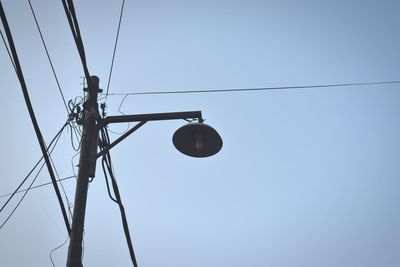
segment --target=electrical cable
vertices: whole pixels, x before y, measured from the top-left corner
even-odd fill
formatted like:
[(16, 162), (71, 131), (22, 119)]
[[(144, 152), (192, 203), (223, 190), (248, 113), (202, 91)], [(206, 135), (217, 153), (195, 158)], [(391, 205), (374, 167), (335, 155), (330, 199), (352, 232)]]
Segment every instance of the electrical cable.
[(41, 132), (32, 106), (27, 88), (21, 67), (16, 50), (12, 36), (4, 10), (0, 0), (0, 16), (4, 27), (8, 42), (11, 52), (16, 68), (17, 75), (19, 80), (26, 104), (40, 147), (50, 176), (53, 183), (53, 185), (60, 207), (63, 217), (66, 228), (69, 234), (71, 229), (68, 219), (67, 213), (64, 206), (62, 199), (55, 177), (47, 152), (46, 146)]
[[(276, 90), (280, 90), (303, 89), (321, 88), (338, 87), (362, 86), (377, 85), (400, 84), (400, 81), (380, 81), (376, 82), (371, 82), (349, 83), (326, 84), (316, 85), (290, 86), (271, 87), (251, 88), (245, 88), (223, 89), (197, 90), (168, 91), (158, 91), (142, 92), (120, 93), (111, 93), (107, 96), (118, 96), (141, 95), (151, 95), (174, 94), (180, 94), (203, 93), (213, 93), (236, 92), (259, 91)], [(104, 97), (99, 100), (105, 99)]]
[[(79, 97), (75, 97), (74, 101), (70, 100), (68, 103), (68, 107), (70, 112), (69, 118), (71, 119), (70, 123), (71, 135), (71, 143), (72, 147), (75, 151), (79, 151), (81, 144), (81, 142), (82, 132), (80, 131), (79, 124), (82, 120), (81, 111), (81, 107), (79, 106), (83, 103), (83, 98)], [(74, 134), (78, 144), (77, 148), (76, 146), (75, 148)]]
[[(115, 134), (120, 135), (121, 135), (125, 133), (129, 130), (131, 124), (132, 123), (128, 122), (125, 124), (127, 125), (126, 129), (121, 132), (117, 132), (109, 129), (108, 125), (107, 127), (108, 131)], [(126, 115), (121, 109), (124, 102), (128, 96), (126, 96), (128, 95), (124, 96), (118, 108), (118, 113), (123, 114), (121, 115)], [(105, 109), (105, 106), (104, 107)], [(104, 110), (103, 111), (104, 113)]]
[(23, 190), (19, 191), (18, 191), (19, 189), (25, 182), (30, 176), (36, 168), (39, 165), (43, 158), (43, 155), (37, 162), (34, 166), (25, 177), (20, 184), (15, 190), (14, 192), (0, 196), (1, 197), (3, 197), (10, 196), (0, 209), (0, 214), (9, 202), (13, 198), (16, 193), (23, 192)]
[[(53, 183), (51, 182), (48, 182), (44, 183), (34, 186), (31, 187), (30, 190), (38, 188), (45, 186), (50, 185)], [(56, 181), (58, 182), (72, 179), (77, 177), (73, 175), (72, 176), (69, 176), (62, 178)], [(15, 193), (6, 193), (8, 194), (0, 195), (0, 198), (3, 198), (11, 195)], [(23, 190), (16, 191), (15, 194), (17, 194), (26, 191), (30, 189), (21, 189)]]
[[(3, 197), (10, 196), (8, 200), (3, 205), (0, 209), (0, 213), (1, 213), (8, 203), (9, 203), (16, 193), (23, 192), (27, 190), (28, 189), (24, 190), (18, 191), (21, 187), (26, 181), (34, 171), (43, 159), (43, 156), (42, 156), (21, 182), (18, 187), (14, 190), (14, 192), (4, 195), (0, 196), (1, 197)], [(65, 128), (67, 124), (67, 123), (63, 125), (63, 126), (58, 132), (54, 138), (51, 141), (47, 149), (47, 151), (50, 149), (54, 141), (60, 136), (62, 132)]]
[[(134, 267), (137, 267), (137, 263), (132, 243), (131, 239), (128, 225), (125, 211), (120, 195), (117, 183), (115, 178), (112, 172), (111, 168), (109, 168), (108, 171), (110, 175), (113, 189), (120, 211), (121, 215), (121, 218), (125, 235), (130, 255), (132, 262)], [(104, 156), (110, 160), (109, 156), (109, 152)]]
[(72, 171), (75, 177), (77, 177), (77, 175), (75, 171), (75, 167), (77, 167), (77, 165), (74, 165), (74, 160), (80, 153), (79, 151), (73, 155), (71, 159), (71, 165)]
[[(115, 197), (114, 199), (111, 195), (110, 190), (108, 190), (111, 199), (118, 204), (120, 211), (123, 228), (131, 259), (133, 266), (137, 267), (137, 263), (131, 239), (125, 211), (121, 198), (117, 182), (114, 175), (112, 167), (111, 157), (109, 151), (108, 151), (103, 154), (103, 159), (107, 168), (106, 169), (110, 176), (113, 190)], [(102, 130), (102, 144), (108, 145), (110, 142), (109, 136), (106, 129), (104, 127)], [(107, 179), (107, 175), (105, 171), (106, 180)], [(108, 181), (107, 184), (108, 187)]]
[[(106, 163), (106, 159), (103, 155), (102, 160), (102, 167), (105, 178), (106, 186), (108, 194), (111, 200), (118, 204), (118, 201), (112, 196), (108, 180), (108, 177), (105, 165), (108, 163)], [(101, 131), (102, 139), (103, 140), (107, 140), (104, 130)], [(107, 144), (109, 143), (108, 141)], [(106, 149), (105, 147), (104, 149)]]
[(63, 192), (65, 198), (67, 202), (67, 206), (70, 217), (70, 220), (72, 220), (71, 202), (70, 202), (65, 189), (63, 184), (59, 177), (57, 169), (53, 160), (50, 154), (49, 157), (51, 161), (53, 167), (57, 178), (57, 183), (58, 181), (60, 185)]
[(2, 38), (4, 44), (10, 60), (12, 64), (15, 71), (16, 72), (17, 72), (14, 61), (13, 60), (9, 49), (7, 45), (6, 41), (2, 32), (0, 28), (0, 34)]
[(74, 7), (73, 0), (68, 0), (68, 5), (71, 16), (75, 27), (78, 44), (77, 48), (80, 55), (84, 70), (85, 76), (87, 80), (88, 85), (89, 84), (91, 80), (90, 78), (89, 71), (88, 72), (86, 57), (84, 49), (83, 42), (80, 31), (79, 24), (77, 19), (76, 12)]
[[(41, 172), (41, 171), (46, 164), (45, 162), (44, 162), (39, 169), (37, 173), (32, 181), (29, 186), (27, 190), (26, 189), (23, 195), (17, 204), (13, 209), (9, 215), (3, 223), (1, 224), (0, 229), (0, 231), (3, 227), (9, 220), (21, 203), (33, 185), (37, 178)], [(55, 148), (61, 136), (61, 133), (59, 133), (55, 141), (54, 146), (50, 149), (49, 154), (50, 156), (51, 154)], [(4, 209), (4, 206), (3, 207)]]
[[(70, 124), (70, 128), (71, 134), (70, 132), (71, 143), (73, 150), (78, 152), (80, 149), (81, 144), (81, 140), (79, 140), (79, 133), (77, 133), (77, 130), (71, 125)], [(74, 135), (78, 142), (78, 146), (76, 148), (75, 146)]]
[[(29, 5), (36, 25), (43, 45), (49, 62), (56, 82), (61, 96), (66, 110), (68, 115), (69, 114), (69, 110), (63, 93), (58, 79), (51, 59), (40, 27), (35, 13), (32, 5), (31, 0), (28, 0)], [(54, 163), (51, 157), (49, 156), (50, 159), (53, 165), (54, 170), (63, 192), (68, 204), (68, 210), (71, 218), (72, 220), (72, 213), (70, 207), (70, 202), (67, 195), (63, 185), (61, 181)]]
[(80, 56), (84, 72), (88, 85), (89, 88), (91, 88), (91, 81), (90, 76), (87, 65), (85, 52), (84, 49), (83, 43), (80, 32), (79, 25), (77, 19), (75, 10), (74, 5), (72, 0), (62, 0), (63, 7), (68, 20), (73, 37), (79, 54)]
[(56, 266), (52, 257), (52, 255), (55, 251), (59, 249), (65, 245), (69, 239), (69, 235), (64, 242), (60, 245), (50, 251), (49, 255), (51, 262), (53, 266), (53, 267), (57, 267)]
[(14, 213), (21, 203), (23, 199), (24, 199), (28, 192), (30, 188), (36, 180), (41, 171), (45, 165), (45, 163), (43, 163), (39, 169), (39, 170), (30, 184), (28, 188), (28, 190), (26, 190), (21, 198), (17, 204), (13, 209), (9, 215), (6, 219), (0, 226), (0, 231), (3, 227), (8, 221)]
[(65, 107), (68, 115), (69, 113), (68, 108), (66, 103), (66, 99), (65, 98), (58, 79), (56, 73), (50, 56), (44, 39), (43, 35), (38, 22), (37, 18), (30, 0), (28, 0), (29, 5), (39, 33), (43, 45), (49, 62), (56, 82)]
[(124, 8), (125, 0), (123, 0), (122, 3), (119, 19), (119, 20), (116, 37), (114, 47), (112, 58), (112, 60), (109, 75), (108, 82), (106, 92), (106, 96), (105, 101), (106, 103), (108, 92), (109, 92), (109, 88), (111, 80), (113, 67), (115, 58), (116, 50), (117, 47), (120, 30), (121, 23), (122, 19), (123, 13)]

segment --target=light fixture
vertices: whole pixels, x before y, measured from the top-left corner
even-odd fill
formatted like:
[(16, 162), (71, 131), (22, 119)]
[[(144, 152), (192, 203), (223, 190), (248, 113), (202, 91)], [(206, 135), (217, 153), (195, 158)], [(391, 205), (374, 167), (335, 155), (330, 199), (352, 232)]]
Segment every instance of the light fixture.
[(183, 126), (176, 131), (173, 136), (173, 143), (177, 150), (186, 155), (199, 158), (211, 156), (219, 152), (222, 147), (223, 142), (220, 136), (217, 131), (210, 126), (201, 122), (195, 122)]

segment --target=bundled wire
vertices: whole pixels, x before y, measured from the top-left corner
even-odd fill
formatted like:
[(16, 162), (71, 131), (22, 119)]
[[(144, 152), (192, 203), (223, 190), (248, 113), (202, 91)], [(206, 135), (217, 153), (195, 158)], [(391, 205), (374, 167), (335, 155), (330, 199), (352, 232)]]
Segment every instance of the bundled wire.
[[(107, 187), (108, 194), (111, 200), (118, 204), (120, 210), (122, 223), (130, 255), (133, 266), (138, 267), (130, 235), (128, 224), (124, 207), (121, 198), (117, 182), (113, 171), (110, 153), (109, 154), (109, 150), (106, 150), (103, 155), (102, 160), (102, 165)], [(109, 136), (107, 131), (104, 127), (101, 131), (101, 146), (100, 148), (104, 151), (106, 147), (110, 144)], [(112, 193), (110, 187), (109, 180), (110, 177), (112, 188)]]
[[(79, 151), (81, 146), (81, 139), (82, 133), (79, 127), (82, 123), (83, 117), (82, 118), (83, 114), (81, 111), (81, 107), (80, 106), (84, 101), (82, 97), (76, 97), (74, 101), (70, 100), (68, 103), (69, 115), (69, 119), (71, 120), (70, 125), (71, 143), (72, 147), (75, 151)], [(76, 147), (74, 139), (77, 141), (78, 145)]]
[(86, 57), (83, 43), (76, 14), (73, 2), (72, 0), (62, 0), (62, 2), (67, 19), (69, 24), (77, 49), (80, 56), (85, 76), (86, 80), (88, 84), (89, 88), (91, 88), (91, 81), (89, 71), (87, 65)]

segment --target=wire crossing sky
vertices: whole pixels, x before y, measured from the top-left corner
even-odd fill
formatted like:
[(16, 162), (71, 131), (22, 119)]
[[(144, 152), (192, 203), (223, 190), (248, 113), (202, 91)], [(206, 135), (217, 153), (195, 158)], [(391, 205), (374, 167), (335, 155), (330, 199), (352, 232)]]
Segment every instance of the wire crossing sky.
[[(23, 189), (16, 191), (16, 193), (20, 193), (31, 190), (32, 189), (39, 188), (44, 186), (51, 185), (51, 182), (46, 182), (48, 183), (45, 183), (33, 186), (27, 189)], [(67, 176), (69, 177), (60, 178), (60, 181), (68, 180), (73, 178), (77, 178), (74, 176)], [(14, 193), (7, 193), (9, 194), (0, 195), (0, 198), (8, 197), (9, 196), (13, 194)]]
[[(113, 65), (106, 115), (201, 111), (204, 119), (220, 133), (224, 143), (222, 150), (215, 156), (205, 159), (191, 159), (177, 152), (172, 143), (173, 133), (188, 122), (182, 121), (149, 122), (111, 150), (113, 173), (118, 184), (133, 240), (138, 266), (236, 267), (240, 266), (309, 267), (386, 267), (399, 266), (400, 232), (399, 202), (400, 168), (398, 162), (400, 147), (399, 98), (400, 41), (398, 13), (399, 1), (324, 0), (284, 1), (156, 1), (76, 1), (65, 10), (62, 2), (30, 0), (69, 111), (76, 112), (84, 97), (81, 77), (89, 73), (100, 77), (100, 88), (107, 89), (111, 61)], [(65, 227), (52, 186), (42, 186), (50, 182), (48, 175), (41, 173), (34, 184), (40, 188), (30, 191), (0, 232), (0, 266), (65, 266), (67, 251)], [(58, 88), (28, 1), (2, 0), (43, 138), (48, 143), (67, 119)], [(0, 102), (3, 129), (0, 140), (2, 177), (0, 196), (13, 192), (41, 155), (7, 48), (0, 46), (0, 81), (3, 92)], [(130, 266), (131, 262), (121, 226), (120, 213), (114, 202), (110, 201), (99, 161), (96, 176), (89, 185), (84, 243), (84, 266)], [(64, 130), (52, 155), (59, 177), (68, 177), (77, 172), (80, 128), (74, 124)], [(109, 126), (110, 142), (116, 140), (129, 126), (123, 124)], [(72, 178), (64, 182), (66, 195), (73, 200), (76, 181)], [(1, 223), (17, 204), (18, 199), (12, 199), (0, 216)], [(68, 22), (65, 16), (74, 13), (79, 24), (79, 31), (72, 19)], [(0, 206), (7, 200), (8, 196), (0, 198)]]
[(400, 84), (400, 81), (385, 81), (381, 82), (374, 82), (352, 83), (329, 84), (315, 85), (293, 86), (267, 87), (255, 88), (246, 88), (224, 89), (197, 90), (170, 91), (157, 91), (143, 92), (121, 93), (113, 93), (107, 95), (142, 95), (165, 94), (176, 94), (199, 93), (213, 93), (236, 92), (244, 92), (257, 91), (280, 90), (305, 89), (321, 88), (340, 87), (364, 86), (375, 85), (381, 85)]
[(31, 121), (38, 141), (50, 176), (53, 183), (54, 189), (57, 196), (61, 211), (63, 215), (66, 228), (69, 233), (70, 231), (70, 227), (65, 208), (55, 179), (53, 167), (50, 162), (49, 157), (47, 153), (47, 148), (44, 141), (41, 131), (37, 122), (36, 116), (33, 109), (28, 91), (22, 69), (20, 65), (18, 56), (15, 47), (13, 39), (3, 7), (2, 3), (0, 1), (0, 12), (1, 18), (7, 37), (8, 45), (9, 45), (14, 64), (15, 64), (16, 72), (21, 88), (24, 98), (26, 106), (28, 110)]

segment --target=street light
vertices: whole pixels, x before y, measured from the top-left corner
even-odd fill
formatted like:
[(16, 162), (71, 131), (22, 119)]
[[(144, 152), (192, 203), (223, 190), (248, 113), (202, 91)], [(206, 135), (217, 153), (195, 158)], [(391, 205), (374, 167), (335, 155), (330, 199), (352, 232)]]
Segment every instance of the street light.
[[(101, 118), (98, 112), (98, 107), (97, 100), (99, 89), (99, 78), (95, 76), (91, 76), (91, 81), (87, 90), (86, 100), (83, 106), (83, 130), (81, 144), (80, 156), (72, 222), (68, 252), (67, 267), (81, 267), (82, 249), (82, 243), (89, 178), (95, 177), (96, 159), (102, 156), (124, 139), (149, 121), (172, 120), (182, 119), (191, 122), (177, 130), (173, 136), (173, 142), (175, 147), (184, 154), (193, 157), (209, 157), (219, 152), (222, 147), (222, 140), (219, 134), (212, 127), (205, 124), (200, 111), (178, 112), (128, 115), (116, 116), (108, 116)], [(97, 152), (99, 133), (111, 123), (125, 123), (128, 122), (139, 122), (111, 143), (101, 144), (101, 151)], [(124, 228), (128, 229), (126, 221), (124, 222)], [(122, 208), (121, 214), (124, 213)]]
[(186, 155), (193, 157), (208, 157), (213, 155), (219, 152), (222, 147), (223, 142), (220, 136), (217, 131), (210, 126), (201, 122), (194, 123), (190, 123), (181, 127), (174, 133), (173, 138), (173, 143), (177, 150)]
[(149, 121), (172, 120), (182, 119), (186, 121), (190, 119), (194, 121), (179, 128), (174, 134), (172, 140), (174, 145), (178, 151), (188, 156), (200, 158), (212, 156), (221, 150), (223, 143), (222, 139), (216, 130), (210, 126), (204, 123), (204, 119), (202, 117), (201, 111), (189, 111), (187, 112), (177, 112), (163, 113), (143, 114), (112, 116), (108, 116), (102, 119), (99, 127), (101, 128), (106, 127), (109, 123), (140, 122), (133, 127), (110, 144), (97, 154), (97, 158), (101, 156), (142, 126)]

